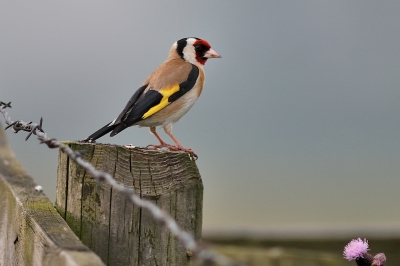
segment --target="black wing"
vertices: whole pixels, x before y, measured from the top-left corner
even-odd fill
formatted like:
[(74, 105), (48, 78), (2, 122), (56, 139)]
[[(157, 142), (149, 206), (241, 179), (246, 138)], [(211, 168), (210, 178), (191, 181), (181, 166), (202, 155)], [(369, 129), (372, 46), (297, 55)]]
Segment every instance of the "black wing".
[(178, 99), (193, 88), (199, 75), (199, 70), (197, 66), (193, 65), (186, 80), (183, 82), (171, 88), (167, 88), (157, 91), (149, 89), (141, 98), (137, 97), (132, 102), (133, 95), (124, 110), (117, 119), (114, 124), (118, 124), (110, 135), (113, 136), (128, 127), (156, 113)]

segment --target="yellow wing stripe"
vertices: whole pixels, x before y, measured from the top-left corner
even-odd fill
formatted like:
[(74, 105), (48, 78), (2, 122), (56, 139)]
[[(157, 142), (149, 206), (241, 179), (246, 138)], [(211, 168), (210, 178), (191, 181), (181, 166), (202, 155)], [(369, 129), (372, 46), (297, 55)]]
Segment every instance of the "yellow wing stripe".
[(163, 97), (162, 98), (159, 104), (156, 105), (149, 109), (142, 117), (142, 119), (145, 119), (161, 110), (171, 103), (171, 102), (168, 101), (168, 98), (173, 94), (177, 92), (180, 88), (179, 84), (176, 84), (170, 87), (164, 88), (158, 91)]

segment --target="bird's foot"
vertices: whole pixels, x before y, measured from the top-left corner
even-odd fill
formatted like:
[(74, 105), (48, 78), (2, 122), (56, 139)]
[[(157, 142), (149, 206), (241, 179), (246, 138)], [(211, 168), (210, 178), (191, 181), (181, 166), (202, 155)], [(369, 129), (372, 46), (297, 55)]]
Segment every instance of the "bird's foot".
[(166, 148), (170, 150), (172, 150), (174, 146), (166, 143), (162, 143), (158, 145), (156, 144), (150, 144), (146, 146), (146, 148), (155, 149), (159, 149)]
[(196, 160), (198, 157), (198, 156), (193, 150), (189, 148), (185, 148), (181, 146), (177, 146), (165, 143), (161, 143), (163, 144), (157, 145), (151, 144), (146, 147), (146, 148), (159, 149), (166, 148), (171, 151), (183, 151), (188, 153), (194, 157)]
[(183, 151), (190, 154), (191, 155), (196, 159), (198, 158), (198, 156), (193, 150), (189, 148), (185, 148), (181, 146), (173, 146), (172, 150), (170, 147), (170, 150), (177, 151)]

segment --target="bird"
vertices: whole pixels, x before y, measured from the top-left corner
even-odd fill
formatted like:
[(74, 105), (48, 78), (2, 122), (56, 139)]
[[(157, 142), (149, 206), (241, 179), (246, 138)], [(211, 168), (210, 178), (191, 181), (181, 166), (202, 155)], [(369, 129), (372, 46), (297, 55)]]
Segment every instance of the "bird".
[[(122, 111), (116, 118), (83, 140), (83, 142), (93, 143), (99, 138), (110, 132), (110, 136), (112, 137), (131, 126), (148, 127), (150, 131), (158, 140), (160, 144), (151, 144), (147, 146), (157, 149), (162, 148), (166, 148), (172, 151), (183, 151), (198, 157), (191, 148), (184, 148), (176, 138), (172, 135), (172, 128), (175, 123), (190, 110), (201, 94), (205, 80), (205, 75), (203, 67), (209, 58), (221, 58), (221, 55), (212, 49), (210, 44), (206, 40), (195, 37), (187, 37), (179, 40), (174, 43), (170, 49), (168, 57), (162, 64), (151, 73), (131, 97)], [(156, 131), (157, 126), (163, 128), (165, 132), (173, 141), (175, 145), (168, 144), (162, 140)]]

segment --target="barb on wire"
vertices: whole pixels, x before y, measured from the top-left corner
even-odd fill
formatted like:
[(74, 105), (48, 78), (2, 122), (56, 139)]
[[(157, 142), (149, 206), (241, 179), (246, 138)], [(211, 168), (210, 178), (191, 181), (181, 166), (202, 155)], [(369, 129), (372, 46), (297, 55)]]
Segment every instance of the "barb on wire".
[(31, 122), (26, 123), (21, 120), (13, 122), (4, 109), (7, 107), (11, 108), (11, 101), (7, 104), (0, 102), (0, 111), (3, 115), (8, 126), (5, 128), (7, 129), (12, 127), (13, 131), (17, 134), (20, 130), (29, 132), (29, 133), (25, 140), (27, 140), (32, 134), (37, 136), (41, 144), (44, 143), (50, 148), (58, 148), (77, 164), (82, 167), (90, 173), (90, 175), (98, 181), (105, 181), (115, 190), (119, 192), (129, 199), (133, 204), (149, 211), (157, 222), (167, 227), (172, 234), (178, 238), (187, 250), (191, 251), (193, 255), (201, 261), (203, 265), (211, 265), (215, 264), (223, 266), (238, 266), (243, 264), (235, 262), (224, 256), (211, 251), (198, 243), (191, 234), (181, 229), (174, 219), (167, 213), (151, 202), (143, 199), (132, 189), (124, 186), (115, 181), (111, 175), (105, 172), (97, 170), (92, 164), (83, 160), (81, 152), (73, 150), (67, 146), (63, 145), (61, 142), (54, 138), (48, 138), (42, 127), (43, 121), (41, 117), (39, 125)]
[(1, 101), (0, 102), (0, 107), (3, 106), (2, 108), (8, 108), (6, 107), (11, 108), (11, 102), (6, 103)]

